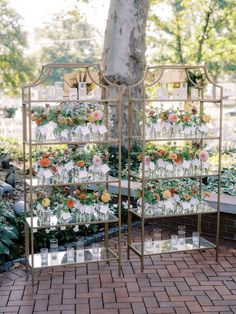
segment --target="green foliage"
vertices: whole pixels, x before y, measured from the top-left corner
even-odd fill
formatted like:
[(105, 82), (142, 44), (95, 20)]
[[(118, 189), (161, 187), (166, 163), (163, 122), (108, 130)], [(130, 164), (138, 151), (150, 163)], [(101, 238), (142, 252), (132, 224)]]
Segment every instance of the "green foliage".
[(200, 0), (196, 1), (192, 0), (152, 0), (149, 21), (149, 36), (148, 43), (153, 49), (152, 62), (158, 64), (162, 63), (181, 64), (200, 64), (205, 63), (212, 74), (217, 75), (222, 71), (233, 73), (236, 67), (236, 49), (234, 44), (235, 40), (235, 32), (234, 34), (236, 19), (235, 0)]
[(4, 262), (6, 258), (11, 258), (15, 257), (15, 253), (17, 249), (17, 247), (15, 243), (15, 240), (17, 240), (19, 235), (16, 226), (15, 220), (15, 216), (10, 213), (9, 207), (6, 202), (0, 199), (0, 263)]
[[(236, 178), (236, 151), (235, 149), (231, 149), (223, 152), (221, 157), (223, 166), (221, 174), (221, 193), (227, 194), (229, 195), (236, 196), (236, 184), (235, 186)], [(217, 192), (218, 190), (218, 177), (209, 177), (207, 181), (207, 187), (212, 191)], [(218, 154), (214, 155), (210, 158), (212, 164), (219, 162), (218, 161)]]
[[(96, 42), (94, 38), (97, 33), (97, 31), (87, 23), (84, 17), (80, 15), (79, 10), (72, 10), (64, 14), (53, 16), (52, 19), (47, 25), (37, 30), (37, 36), (39, 40), (43, 39), (49, 42), (45, 47), (45, 44), (40, 52), (40, 62), (44, 64), (47, 63), (89, 63), (97, 61), (99, 57), (101, 48)], [(58, 74), (59, 81), (60, 79), (59, 73), (54, 72), (54, 79), (55, 81)]]
[[(109, 146), (109, 151), (108, 164), (111, 169), (110, 172), (111, 176), (117, 177), (118, 175), (118, 165), (119, 159), (118, 148), (114, 146), (110, 147)], [(130, 157), (131, 155), (131, 167), (133, 171), (137, 171), (139, 167), (139, 162), (137, 158), (138, 154), (142, 153), (141, 152), (141, 148), (138, 144), (134, 144), (131, 150)], [(122, 146), (121, 153), (121, 170), (122, 178), (127, 178), (128, 162), (128, 151), (126, 147)]]
[(3, 110), (5, 117), (6, 118), (13, 118), (15, 114), (15, 113), (17, 110), (17, 108), (11, 107), (5, 107)]
[(6, 138), (0, 137), (0, 154), (3, 153), (8, 153), (11, 161), (17, 161), (22, 160), (22, 146), (17, 139), (11, 138)]
[[(221, 193), (227, 194), (229, 195), (236, 196), (236, 188), (235, 184), (236, 180), (236, 165), (234, 165), (228, 168), (224, 168), (222, 169), (221, 184)], [(216, 177), (209, 177), (208, 180), (207, 185), (209, 189), (209, 190), (213, 191), (217, 193), (218, 191), (218, 178)]]
[(24, 50), (27, 46), (27, 42), (26, 33), (22, 29), (21, 18), (13, 9), (9, 7), (6, 0), (0, 0), (0, 39), (1, 45), (0, 52), (0, 82), (2, 82), (2, 87), (5, 93), (10, 94), (16, 94), (19, 92), (18, 88), (25, 82), (29, 80), (32, 76), (32, 72), (34, 60), (30, 58), (26, 58), (24, 54)]

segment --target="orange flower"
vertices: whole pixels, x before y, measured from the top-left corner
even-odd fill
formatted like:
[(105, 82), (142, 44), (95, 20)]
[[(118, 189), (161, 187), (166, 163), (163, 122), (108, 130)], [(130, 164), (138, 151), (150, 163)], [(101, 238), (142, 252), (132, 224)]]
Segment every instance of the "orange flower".
[(172, 196), (177, 192), (175, 188), (170, 188), (169, 191), (170, 191)]
[(141, 161), (142, 161), (142, 154), (139, 154), (137, 157), (138, 160)]
[(180, 164), (182, 162), (183, 158), (179, 155), (176, 156), (178, 157), (174, 160), (176, 164)]
[(109, 202), (111, 200), (111, 196), (110, 196), (109, 192), (106, 191), (105, 190), (101, 196), (101, 200), (105, 203)]
[(190, 121), (190, 117), (186, 115), (185, 116), (184, 115), (182, 119), (183, 121), (184, 122), (189, 122)]
[(170, 198), (172, 195), (170, 190), (165, 190), (163, 193), (163, 197), (166, 199)]
[(41, 125), (43, 123), (43, 119), (41, 118), (37, 119), (35, 121), (37, 125)]
[(74, 204), (74, 201), (72, 200), (67, 200), (67, 204), (66, 202), (68, 208), (73, 208)]
[(190, 199), (190, 195), (188, 194), (184, 194), (183, 197), (185, 200), (189, 200)]
[(173, 153), (170, 152), (169, 155), (169, 159), (174, 160), (178, 159), (177, 158), (177, 154)]
[(83, 193), (81, 193), (80, 195), (79, 193), (79, 198), (80, 200), (84, 200), (86, 197), (87, 196)]
[(165, 154), (167, 151), (167, 149), (163, 148), (164, 149), (160, 149), (157, 153), (157, 155), (161, 157), (161, 156), (165, 155)]
[(204, 198), (209, 198), (210, 197), (210, 193), (206, 191), (205, 193), (204, 191)]
[(158, 193), (154, 193), (153, 195), (159, 202), (160, 200), (160, 195)]
[(75, 192), (76, 195), (79, 195), (81, 192), (78, 188)]
[(42, 158), (39, 162), (39, 164), (40, 166), (45, 168), (49, 167), (51, 162), (50, 161), (48, 158)]
[(31, 119), (32, 121), (36, 121), (38, 119), (33, 115), (32, 114)]
[(80, 160), (75, 164), (79, 167), (84, 167), (85, 166), (85, 162), (82, 160)]

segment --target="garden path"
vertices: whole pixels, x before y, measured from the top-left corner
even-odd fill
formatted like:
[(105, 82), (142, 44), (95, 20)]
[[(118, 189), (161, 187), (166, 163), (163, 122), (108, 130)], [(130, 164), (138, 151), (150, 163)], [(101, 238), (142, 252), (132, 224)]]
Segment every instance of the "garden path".
[[(189, 253), (179, 253), (149, 257), (145, 261), (145, 271), (141, 273), (139, 260), (133, 253), (129, 262), (126, 256), (126, 236), (122, 235), (122, 270), (123, 276), (119, 277), (117, 270), (117, 263), (103, 264), (92, 264), (75, 268), (71, 267), (43, 270), (37, 274), (38, 284), (32, 289), (31, 280), (27, 281), (24, 269), (14, 269), (4, 274), (4, 280), (0, 281), (0, 313), (26, 314), (31, 313), (43, 314), (47, 313), (56, 314), (71, 314), (75, 313), (84, 314), (118, 314), (173, 313), (179, 314), (192, 313), (236, 313), (236, 244), (227, 242), (221, 244), (220, 248), (219, 263), (215, 262), (215, 250), (210, 251)], [(110, 240), (113, 246), (117, 246), (117, 237)], [(133, 235), (138, 238), (138, 228)]]

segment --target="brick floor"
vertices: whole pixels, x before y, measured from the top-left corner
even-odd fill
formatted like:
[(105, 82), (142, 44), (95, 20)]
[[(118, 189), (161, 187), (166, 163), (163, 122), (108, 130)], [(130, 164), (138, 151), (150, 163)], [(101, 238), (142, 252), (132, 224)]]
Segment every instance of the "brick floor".
[[(118, 277), (117, 263), (92, 264), (75, 268), (71, 267), (48, 269), (36, 272), (36, 285), (31, 288), (31, 280), (27, 280), (25, 272), (21, 269), (15, 269), (1, 275), (0, 288), (0, 313), (26, 314), (31, 313), (41, 314), (45, 313), (64, 314), (126, 314), (173, 313), (177, 314), (194, 313), (236, 313), (236, 243), (222, 243), (220, 247), (219, 263), (215, 263), (215, 251), (169, 254), (145, 258), (145, 271), (141, 273), (139, 258), (132, 253), (130, 261), (127, 260), (126, 249), (126, 235), (122, 237), (122, 276)], [(117, 247), (117, 238), (110, 239), (112, 246)], [(139, 235), (138, 230), (135, 235)]]

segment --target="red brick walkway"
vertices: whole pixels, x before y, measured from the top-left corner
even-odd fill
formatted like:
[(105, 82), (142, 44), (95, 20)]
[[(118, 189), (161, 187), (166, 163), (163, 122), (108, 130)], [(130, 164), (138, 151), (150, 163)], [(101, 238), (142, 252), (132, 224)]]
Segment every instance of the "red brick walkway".
[[(191, 313), (236, 313), (236, 248), (229, 248), (222, 244), (220, 251), (219, 263), (215, 263), (215, 251), (198, 252), (185, 254), (176, 253), (171, 255), (155, 256), (145, 259), (145, 273), (141, 273), (139, 260), (134, 254), (129, 262), (126, 257), (126, 237), (123, 238), (122, 264), (123, 276), (118, 277), (117, 263), (105, 264), (92, 264), (76, 268), (70, 267), (44, 270), (38, 274), (39, 283), (32, 289), (31, 280), (27, 281), (25, 274), (22, 270), (13, 270), (5, 274), (5, 282), (0, 287), (0, 313), (19, 313), (23, 314), (32, 313), (71, 314), (75, 313), (84, 314), (90, 313), (95, 314), (119, 314), (170, 313), (176, 313), (180, 314)], [(115, 244), (117, 239), (111, 240)]]

